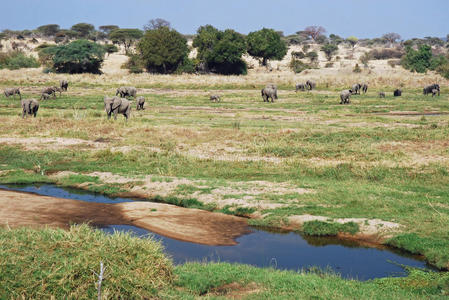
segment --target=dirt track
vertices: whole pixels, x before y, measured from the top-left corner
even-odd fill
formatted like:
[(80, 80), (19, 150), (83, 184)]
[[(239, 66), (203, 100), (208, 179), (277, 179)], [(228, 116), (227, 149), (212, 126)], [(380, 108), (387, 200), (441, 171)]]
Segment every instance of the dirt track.
[(245, 219), (218, 213), (213, 213), (195, 209), (188, 209), (166, 204), (146, 202), (135, 202), (112, 204), (93, 203), (38, 195), (30, 193), (0, 190), (0, 225), (12, 227), (24, 226), (39, 227), (49, 226), (53, 227), (68, 228), (70, 224), (88, 222), (93, 225), (112, 225), (117, 224), (137, 226), (174, 239), (209, 245), (234, 245), (236, 237), (249, 232)]

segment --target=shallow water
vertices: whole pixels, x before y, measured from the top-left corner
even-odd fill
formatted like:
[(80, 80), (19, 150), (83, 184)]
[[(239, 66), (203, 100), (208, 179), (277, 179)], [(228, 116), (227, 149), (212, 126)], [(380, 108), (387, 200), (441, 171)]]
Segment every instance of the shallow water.
[[(429, 268), (424, 261), (415, 256), (409, 255), (395, 249), (381, 249), (362, 247), (355, 242), (350, 242), (327, 237), (304, 237), (297, 233), (291, 232), (277, 232), (265, 231), (258, 228), (252, 228), (252, 233), (240, 237), (236, 240), (239, 244), (232, 246), (210, 246), (181, 241), (165, 237), (134, 226), (112, 224), (99, 229), (110, 234), (116, 231), (128, 232), (133, 235), (144, 238), (150, 236), (159, 241), (165, 246), (166, 251), (173, 259), (176, 264), (193, 261), (207, 262), (212, 261), (248, 264), (260, 267), (271, 267), (279, 269), (298, 270), (316, 267), (332, 271), (339, 274), (343, 277), (364, 280), (389, 276), (406, 276), (406, 271), (402, 265), (421, 268)], [(50, 185), (40, 186), (0, 186), (6, 189), (30, 192), (42, 195), (93, 202), (108, 203), (115, 203), (135, 201), (131, 199), (113, 198), (74, 189), (61, 188)]]

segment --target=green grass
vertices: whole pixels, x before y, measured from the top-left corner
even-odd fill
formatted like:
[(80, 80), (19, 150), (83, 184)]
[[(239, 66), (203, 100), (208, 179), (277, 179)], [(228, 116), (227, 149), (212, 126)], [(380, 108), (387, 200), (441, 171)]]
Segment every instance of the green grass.
[(308, 235), (323, 236), (334, 236), (340, 233), (349, 233), (353, 235), (359, 231), (359, 227), (357, 223), (352, 222), (342, 223), (344, 224), (333, 222), (326, 222), (316, 220), (304, 222), (302, 229), (303, 232)]
[(96, 297), (97, 290), (95, 284), (97, 280), (93, 272), (99, 272), (100, 261), (106, 266), (105, 279), (102, 286), (103, 295), (108, 299), (127, 298), (152, 298), (157, 296), (160, 289), (170, 285), (173, 279), (173, 269), (171, 261), (163, 254), (161, 245), (153, 240), (134, 238), (127, 234), (117, 233), (111, 236), (84, 225), (73, 227), (68, 231), (60, 229), (30, 229), (24, 228), (12, 230), (0, 229), (0, 295), (1, 299), (16, 299), (20, 298), (31, 299), (53, 298), (58, 299), (91, 299)]

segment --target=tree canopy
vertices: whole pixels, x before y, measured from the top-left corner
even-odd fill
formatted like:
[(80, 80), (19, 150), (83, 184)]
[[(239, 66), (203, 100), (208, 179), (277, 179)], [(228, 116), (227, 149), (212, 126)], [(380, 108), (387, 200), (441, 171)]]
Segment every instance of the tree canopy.
[(287, 48), (286, 43), (282, 40), (280, 35), (276, 31), (272, 29), (263, 28), (262, 30), (257, 31), (249, 33), (247, 37), (248, 53), (252, 56), (259, 58), (262, 58), (262, 64), (266, 65), (268, 59), (281, 60), (285, 56), (287, 52)]
[(126, 52), (128, 52), (132, 44), (141, 38), (142, 38), (143, 34), (142, 30), (136, 29), (116, 29), (109, 33), (109, 38), (115, 43), (123, 44), (125, 48)]
[(46, 24), (48, 25), (43, 25), (38, 27), (36, 30), (41, 33), (45, 36), (54, 36), (59, 30), (60, 32), (60, 26), (57, 24)]
[(159, 27), (161, 28), (146, 31), (143, 37), (138, 43), (137, 48), (139, 52), (146, 69), (150, 72), (163, 73), (163, 74), (174, 73), (187, 57), (189, 50), (187, 44), (187, 40), (180, 33), (173, 29), (166, 27)]
[(94, 25), (86, 23), (80, 23), (73, 25), (71, 28), (71, 30), (76, 32), (78, 33), (78, 37), (82, 38), (86, 38), (92, 33), (96, 30), (95, 29)]

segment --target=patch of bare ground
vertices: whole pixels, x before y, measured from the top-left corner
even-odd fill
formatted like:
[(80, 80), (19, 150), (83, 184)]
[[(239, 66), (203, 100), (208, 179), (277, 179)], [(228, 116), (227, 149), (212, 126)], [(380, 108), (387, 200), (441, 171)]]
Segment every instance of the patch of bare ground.
[(289, 223), (289, 229), (301, 229), (304, 223), (310, 221), (321, 221), (325, 222), (331, 219), (333, 223), (334, 222), (342, 224), (349, 222), (353, 222), (359, 224), (359, 232), (352, 236), (343, 234), (342, 237), (351, 238), (361, 240), (376, 242), (376, 243), (391, 237), (396, 233), (400, 232), (402, 225), (393, 222), (385, 221), (378, 219), (356, 218), (332, 218), (321, 216), (316, 216), (305, 214), (307, 215), (296, 215), (288, 217)]
[(174, 239), (209, 245), (236, 245), (235, 238), (249, 232), (246, 219), (228, 215), (195, 209), (189, 209), (166, 204), (145, 202), (133, 202), (114, 204), (104, 204), (65, 199), (12, 191), (0, 190), (0, 225), (12, 227), (26, 226), (37, 227), (44, 227), (48, 226), (68, 229), (72, 223), (89, 223), (96, 226), (120, 224), (137, 226)]
[[(200, 189), (209, 188), (204, 181), (198, 180), (192, 180), (184, 178), (165, 177), (149, 175), (137, 178), (131, 177), (126, 177), (106, 172), (93, 172), (85, 175), (97, 177), (103, 182), (110, 184), (131, 184), (132, 186), (126, 195), (144, 198), (153, 198), (157, 196), (166, 197), (170, 196), (195, 198), (199, 201), (206, 204), (215, 203), (219, 209), (228, 205), (243, 207), (251, 207), (261, 209), (272, 209), (287, 206), (290, 204), (276, 203), (261, 199), (263, 194), (275, 194), (279, 195), (295, 193), (299, 195), (307, 193), (313, 193), (313, 190), (298, 187), (285, 183), (274, 183), (266, 181), (228, 182), (227, 186), (213, 187), (206, 193)], [(60, 179), (78, 173), (64, 171), (49, 175), (53, 178)], [(192, 192), (180, 195), (179, 189), (186, 186), (194, 188)], [(86, 184), (82, 184), (77, 187), (86, 188)], [(289, 200), (294, 202), (295, 200)]]

